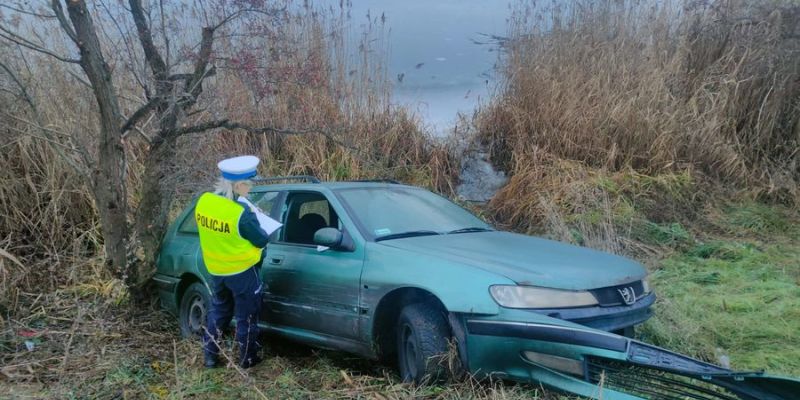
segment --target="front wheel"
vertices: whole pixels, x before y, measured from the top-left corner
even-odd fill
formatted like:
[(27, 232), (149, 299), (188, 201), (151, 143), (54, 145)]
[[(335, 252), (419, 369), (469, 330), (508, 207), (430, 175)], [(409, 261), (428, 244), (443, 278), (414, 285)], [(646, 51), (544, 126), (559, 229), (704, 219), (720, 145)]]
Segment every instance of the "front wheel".
[(194, 282), (187, 288), (182, 297), (179, 310), (179, 322), (181, 331), (181, 335), (185, 338), (201, 338), (206, 327), (207, 315), (210, 305), (210, 296), (207, 288), (201, 282)]
[(403, 382), (413, 382), (417, 384), (439, 382), (447, 377), (448, 340), (450, 335), (449, 325), (443, 314), (437, 307), (423, 303), (417, 303), (404, 307), (398, 320), (397, 329), (397, 340), (398, 368)]

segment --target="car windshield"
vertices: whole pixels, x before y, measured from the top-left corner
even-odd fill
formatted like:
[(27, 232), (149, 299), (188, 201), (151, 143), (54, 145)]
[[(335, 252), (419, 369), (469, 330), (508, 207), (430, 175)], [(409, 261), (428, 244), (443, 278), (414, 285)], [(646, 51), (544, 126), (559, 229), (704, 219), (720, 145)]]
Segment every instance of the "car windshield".
[(337, 191), (339, 198), (346, 204), (362, 231), (369, 239), (382, 240), (416, 236), (456, 233), (464, 233), (491, 230), (491, 227), (467, 211), (448, 200), (427, 190), (407, 187), (397, 187), (387, 188), (372, 188), (344, 189)]

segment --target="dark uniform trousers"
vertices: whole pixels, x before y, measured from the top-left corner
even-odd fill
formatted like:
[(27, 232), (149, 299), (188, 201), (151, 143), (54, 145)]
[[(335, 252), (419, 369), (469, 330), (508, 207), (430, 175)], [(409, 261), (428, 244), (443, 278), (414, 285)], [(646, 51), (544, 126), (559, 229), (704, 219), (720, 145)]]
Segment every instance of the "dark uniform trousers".
[(260, 346), (258, 342), (258, 319), (262, 302), (262, 284), (258, 272), (259, 268), (255, 266), (237, 274), (228, 276), (212, 276), (208, 279), (212, 295), (212, 305), (207, 317), (207, 330), (204, 335), (204, 349), (207, 357), (217, 358), (219, 354), (219, 345), (222, 331), (231, 324), (232, 317), (236, 316), (236, 339), (240, 348), (240, 363), (245, 364), (251, 362), (255, 359)]

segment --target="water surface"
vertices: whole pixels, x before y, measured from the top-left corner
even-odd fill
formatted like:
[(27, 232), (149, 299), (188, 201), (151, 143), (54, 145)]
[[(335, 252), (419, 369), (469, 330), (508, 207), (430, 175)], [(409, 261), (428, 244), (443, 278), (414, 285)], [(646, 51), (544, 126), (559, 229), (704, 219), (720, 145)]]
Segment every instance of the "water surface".
[(505, 35), (507, 22), (510, 12), (508, 0), (405, 0), (401, 1), (353, 0), (351, 14), (356, 22), (368, 12), (374, 17), (384, 14), (389, 33), (389, 75), (394, 80), (393, 102), (414, 110), (435, 133), (442, 134), (455, 124), (458, 113), (471, 114), (480, 100), (484, 100), (495, 83), (494, 69), (497, 58), (496, 46), (474, 43), (487, 41), (486, 35)]

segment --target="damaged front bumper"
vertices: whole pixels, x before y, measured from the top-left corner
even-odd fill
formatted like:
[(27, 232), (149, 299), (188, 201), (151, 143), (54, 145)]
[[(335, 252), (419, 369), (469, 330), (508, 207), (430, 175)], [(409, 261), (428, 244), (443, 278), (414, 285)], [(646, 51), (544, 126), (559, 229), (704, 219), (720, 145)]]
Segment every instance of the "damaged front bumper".
[(652, 306), (655, 302), (656, 298), (655, 294), (651, 293), (644, 296), (631, 305), (585, 307), (558, 309), (547, 309), (525, 310), (526, 312), (542, 314), (550, 317), (569, 321), (593, 328), (605, 331), (616, 331), (635, 326), (644, 322), (652, 316)]
[(457, 331), (463, 361), (470, 372), (480, 378), (490, 377), (540, 383), (550, 388), (594, 399), (617, 400), (649, 399), (780, 400), (796, 399), (800, 397), (800, 380), (771, 376), (761, 372), (736, 372), (621, 336), (544, 316), (533, 322), (504, 321), (493, 317), (466, 316), (451, 317), (451, 322), (459, 325)]

